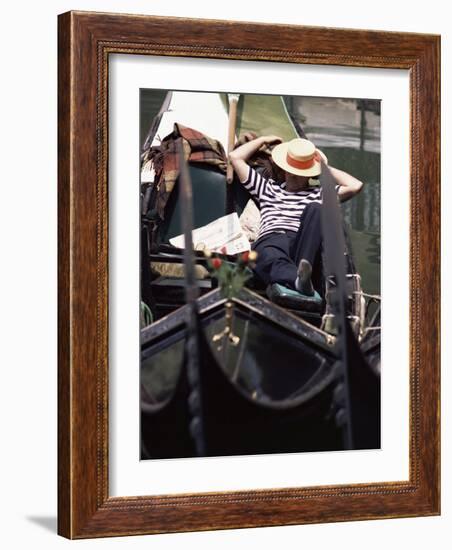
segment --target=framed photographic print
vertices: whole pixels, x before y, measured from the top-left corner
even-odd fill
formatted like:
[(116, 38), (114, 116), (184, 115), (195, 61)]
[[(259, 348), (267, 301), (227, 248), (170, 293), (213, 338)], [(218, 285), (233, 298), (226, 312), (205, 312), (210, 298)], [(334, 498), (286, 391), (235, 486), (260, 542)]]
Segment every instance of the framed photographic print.
[(82, 12), (68, 12), (59, 21), (59, 534), (74, 538), (307, 523), (439, 514), (439, 36)]

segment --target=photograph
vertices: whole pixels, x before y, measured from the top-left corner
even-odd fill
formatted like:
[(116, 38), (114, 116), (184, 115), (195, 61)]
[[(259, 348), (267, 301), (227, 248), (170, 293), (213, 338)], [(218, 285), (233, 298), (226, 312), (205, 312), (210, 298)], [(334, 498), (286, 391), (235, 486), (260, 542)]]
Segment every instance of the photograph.
[(380, 364), (381, 308), (380, 212), (381, 208), (381, 100), (351, 97), (318, 97), (153, 89), (140, 88), (140, 144), (137, 192), (140, 196), (140, 304), (136, 304), (140, 322), (140, 460), (374, 449), (381, 448), (381, 371), (386, 367)]

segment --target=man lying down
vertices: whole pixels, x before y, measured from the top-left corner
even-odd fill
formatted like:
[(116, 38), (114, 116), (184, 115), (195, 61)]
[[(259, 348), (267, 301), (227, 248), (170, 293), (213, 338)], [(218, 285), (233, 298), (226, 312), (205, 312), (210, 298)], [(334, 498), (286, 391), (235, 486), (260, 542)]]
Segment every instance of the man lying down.
[[(317, 181), (312, 180), (321, 174), (321, 159), (327, 164), (327, 158), (310, 140), (299, 138), (284, 142), (277, 136), (270, 135), (259, 137), (242, 145), (231, 152), (229, 158), (240, 181), (251, 194), (255, 196), (259, 204), (261, 215), (260, 225), (257, 237), (251, 248), (258, 253), (255, 273), (270, 288), (279, 285), (313, 299), (320, 301), (320, 294), (323, 280), (321, 258), (322, 238), (320, 213), (321, 189)], [(263, 146), (278, 143), (272, 150), (272, 160), (282, 170), (284, 182), (264, 178), (254, 169), (246, 161)], [(363, 183), (346, 172), (329, 166), (329, 168), (337, 183), (336, 190), (340, 201), (348, 200), (362, 190)]]

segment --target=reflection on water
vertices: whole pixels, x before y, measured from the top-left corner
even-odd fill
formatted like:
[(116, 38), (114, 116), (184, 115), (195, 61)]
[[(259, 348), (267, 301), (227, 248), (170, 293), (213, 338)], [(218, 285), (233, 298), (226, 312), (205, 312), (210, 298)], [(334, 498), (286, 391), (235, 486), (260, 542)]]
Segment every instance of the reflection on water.
[(140, 89), (140, 147), (144, 144), (153, 120), (158, 113), (165, 99), (167, 92), (167, 90)]
[[(351, 243), (357, 268), (361, 275), (364, 290), (369, 293), (380, 294), (380, 126), (379, 101), (367, 102), (362, 100), (350, 99), (304, 97), (286, 97), (285, 101), (289, 111), (304, 129), (309, 139), (325, 152), (331, 165), (350, 173), (364, 182), (364, 187), (360, 194), (342, 205), (344, 217), (350, 228)], [(142, 90), (141, 99), (140, 136), (142, 145), (153, 118), (159, 110), (166, 95), (166, 90)], [(364, 104), (365, 110), (360, 108)]]
[(369, 293), (380, 294), (380, 203), (381, 197), (380, 178), (380, 119), (378, 102), (370, 102), (364, 106), (368, 109), (361, 109), (361, 100), (347, 99), (302, 97), (286, 99), (289, 109), (303, 127), (309, 139), (326, 153), (330, 165), (346, 171), (365, 183), (361, 193), (342, 205), (344, 217), (350, 228), (350, 238), (356, 266), (361, 275), (364, 290)]

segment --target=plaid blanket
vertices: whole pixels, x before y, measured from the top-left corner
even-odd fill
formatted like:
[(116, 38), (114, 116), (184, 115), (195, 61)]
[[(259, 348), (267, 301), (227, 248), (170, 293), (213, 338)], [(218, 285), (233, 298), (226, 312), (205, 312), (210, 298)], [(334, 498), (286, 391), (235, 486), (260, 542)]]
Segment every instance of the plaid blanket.
[[(154, 184), (157, 189), (156, 200), (153, 206), (162, 221), (165, 215), (165, 208), (179, 175), (179, 149), (182, 144), (185, 160), (191, 163), (196, 163), (214, 166), (225, 173), (227, 165), (227, 156), (221, 143), (195, 130), (176, 123), (173, 132), (164, 138), (159, 146), (151, 147), (142, 154), (142, 168), (150, 162), (155, 172)], [(277, 168), (271, 161), (271, 148), (259, 150), (249, 161), (250, 165), (264, 165), (264, 177), (278, 177)], [(256, 134), (250, 132), (240, 137), (235, 147), (239, 146), (246, 142), (256, 138)]]

